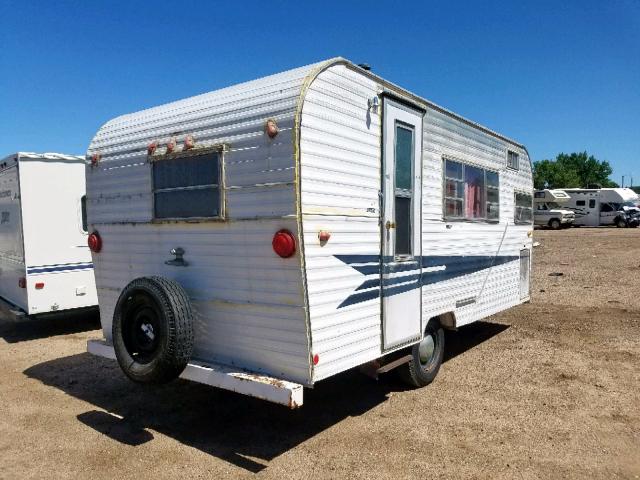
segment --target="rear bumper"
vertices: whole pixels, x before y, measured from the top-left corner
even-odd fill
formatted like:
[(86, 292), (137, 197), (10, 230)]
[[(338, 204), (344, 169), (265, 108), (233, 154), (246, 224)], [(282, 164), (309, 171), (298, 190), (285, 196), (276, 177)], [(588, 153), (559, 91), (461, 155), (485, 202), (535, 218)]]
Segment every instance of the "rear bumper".
[[(215, 364), (191, 361), (179, 377), (182, 378), (247, 395), (283, 405), (293, 409), (303, 405), (303, 386), (299, 384), (219, 364)], [(102, 340), (89, 340), (87, 344), (87, 351), (95, 355), (111, 359), (116, 358), (113, 346)]]

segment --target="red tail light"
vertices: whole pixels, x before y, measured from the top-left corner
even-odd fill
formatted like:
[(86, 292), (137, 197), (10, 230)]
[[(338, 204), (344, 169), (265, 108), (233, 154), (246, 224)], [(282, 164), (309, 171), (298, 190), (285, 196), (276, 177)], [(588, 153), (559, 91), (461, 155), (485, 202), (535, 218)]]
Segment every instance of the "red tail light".
[(24, 277), (20, 277), (18, 281), (18, 284), (19, 288), (26, 288), (26, 278)]
[(38, 289), (43, 289), (45, 285), (44, 282), (38, 282), (36, 283), (35, 284), (35, 288)]
[(272, 247), (276, 254), (283, 258), (288, 258), (295, 254), (296, 249), (296, 245), (295, 238), (291, 232), (283, 229), (279, 231), (274, 235), (272, 243)]
[(102, 241), (100, 235), (96, 232), (92, 232), (88, 237), (88, 245), (91, 251), (95, 253), (97, 253), (101, 251), (102, 245)]

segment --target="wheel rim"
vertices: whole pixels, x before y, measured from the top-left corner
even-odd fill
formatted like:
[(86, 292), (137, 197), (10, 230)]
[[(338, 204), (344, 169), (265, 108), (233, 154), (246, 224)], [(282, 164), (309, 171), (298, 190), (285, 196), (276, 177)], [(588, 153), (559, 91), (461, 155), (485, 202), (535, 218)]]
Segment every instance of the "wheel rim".
[(145, 295), (135, 295), (129, 300), (130, 304), (123, 314), (123, 339), (127, 351), (136, 362), (144, 364), (151, 362), (160, 345), (161, 321), (159, 312), (155, 302)]
[(436, 343), (435, 338), (431, 332), (428, 332), (420, 343), (418, 348), (420, 364), (423, 369), (428, 370), (433, 362), (435, 357)]

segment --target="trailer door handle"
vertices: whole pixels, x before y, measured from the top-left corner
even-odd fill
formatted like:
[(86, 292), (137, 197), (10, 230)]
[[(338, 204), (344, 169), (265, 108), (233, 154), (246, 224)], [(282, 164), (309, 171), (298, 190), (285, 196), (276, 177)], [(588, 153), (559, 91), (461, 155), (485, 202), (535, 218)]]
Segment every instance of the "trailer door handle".
[(386, 229), (389, 230), (393, 228), (396, 228), (396, 223), (388, 220), (385, 225)]

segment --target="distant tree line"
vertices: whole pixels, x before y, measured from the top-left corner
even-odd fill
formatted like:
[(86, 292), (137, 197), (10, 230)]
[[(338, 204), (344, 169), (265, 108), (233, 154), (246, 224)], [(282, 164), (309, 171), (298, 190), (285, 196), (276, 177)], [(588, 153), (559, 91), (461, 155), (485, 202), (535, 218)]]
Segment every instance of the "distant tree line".
[(585, 152), (567, 154), (561, 153), (553, 160), (546, 159), (534, 162), (534, 185), (535, 189), (552, 188), (580, 188), (598, 184), (602, 187), (618, 187), (618, 184), (608, 178), (612, 173), (612, 168), (606, 160), (601, 161), (590, 155)]

